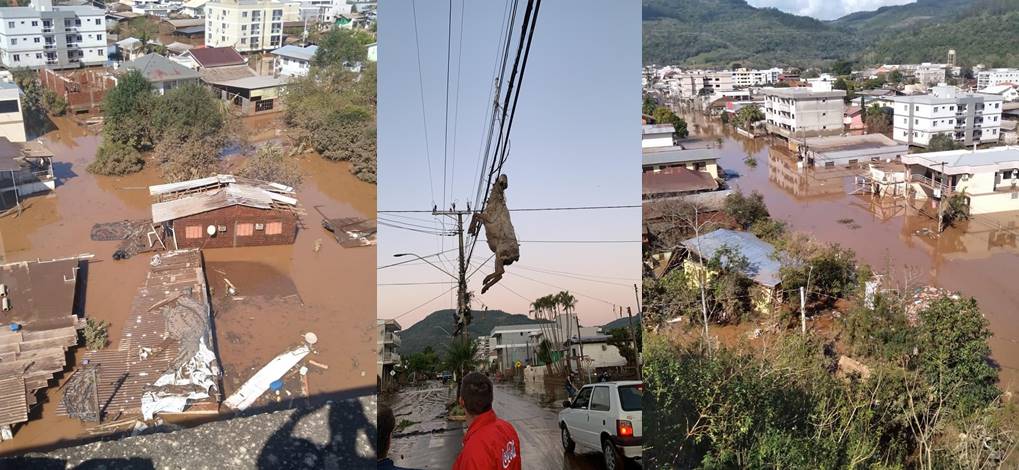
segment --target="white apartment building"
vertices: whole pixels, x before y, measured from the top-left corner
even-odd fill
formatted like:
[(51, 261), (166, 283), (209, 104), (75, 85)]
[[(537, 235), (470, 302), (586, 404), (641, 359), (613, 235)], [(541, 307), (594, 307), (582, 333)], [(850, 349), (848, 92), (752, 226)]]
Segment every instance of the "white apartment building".
[(205, 4), (205, 44), (210, 47), (233, 47), (239, 52), (251, 52), (275, 49), (282, 45), (283, 31), (283, 22), (298, 21), (299, 10), (297, 2), (281, 2), (273, 0), (220, 0)]
[(839, 135), (843, 133), (845, 108), (844, 99), (847, 93), (843, 90), (832, 90), (829, 82), (821, 81), (814, 87), (786, 88), (766, 88), (762, 90), (765, 97), (764, 109), (767, 131), (788, 138), (800, 138)]
[(673, 136), (675, 132), (675, 127), (671, 124), (652, 124), (642, 126), (642, 148), (666, 147), (670, 147), (674, 145)]
[(52, 68), (69, 68), (104, 64), (107, 60), (106, 20), (104, 11), (90, 6), (52, 6), (51, 0), (38, 0), (28, 7), (0, 7), (0, 65), (9, 68), (36, 68), (46, 66)]
[(760, 86), (777, 83), (783, 71), (781, 68), (774, 68), (763, 70), (749, 70), (745, 68), (741, 68), (731, 72), (732, 79), (732, 83), (735, 88), (743, 88), (755, 86)]
[(1014, 83), (1019, 84), (1019, 69), (1011, 68), (995, 68), (978, 72), (976, 77), (977, 79), (977, 89), (983, 89), (992, 86), (1007, 83)]
[(692, 98), (704, 93), (709, 94), (722, 91), (731, 91), (734, 89), (733, 80), (733, 73), (728, 71), (708, 71), (699, 70), (680, 73), (669, 79), (673, 93), (685, 98)]
[(977, 143), (991, 143), (999, 141), (1003, 101), (1000, 96), (978, 93), (963, 92), (956, 87), (941, 84), (932, 88), (930, 94), (923, 95), (899, 96), (888, 98), (893, 102), (894, 118), (893, 138), (897, 141), (911, 145), (926, 147), (934, 136), (940, 134), (948, 134), (956, 141), (968, 146)]
[(11, 142), (26, 142), (26, 132), (20, 99), (22, 93), (19, 87), (15, 83), (0, 82), (0, 137), (4, 137)]
[(389, 377), (389, 371), (392, 370), (393, 366), (400, 363), (400, 356), (398, 352), (401, 342), (399, 331), (403, 329), (400, 324), (395, 320), (377, 319), (377, 374), (386, 381)]

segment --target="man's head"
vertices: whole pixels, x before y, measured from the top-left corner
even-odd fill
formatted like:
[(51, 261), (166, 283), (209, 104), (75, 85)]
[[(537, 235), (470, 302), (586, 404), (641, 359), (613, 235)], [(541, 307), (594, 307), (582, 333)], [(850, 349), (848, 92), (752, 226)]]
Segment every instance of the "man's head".
[(381, 460), (387, 457), (391, 443), (392, 435), (396, 426), (395, 416), (392, 410), (387, 405), (379, 405), (377, 412), (378, 429), (377, 436), (378, 440), (377, 447), (377, 458)]
[(489, 378), (484, 374), (477, 372), (473, 372), (464, 376), (460, 386), (461, 404), (469, 415), (474, 416), (480, 415), (490, 410), (493, 402), (493, 385)]

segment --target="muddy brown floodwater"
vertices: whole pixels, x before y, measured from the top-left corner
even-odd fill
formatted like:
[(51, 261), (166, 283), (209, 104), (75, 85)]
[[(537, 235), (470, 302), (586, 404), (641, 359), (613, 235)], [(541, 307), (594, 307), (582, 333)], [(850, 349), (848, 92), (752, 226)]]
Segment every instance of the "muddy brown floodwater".
[[(724, 127), (716, 120), (688, 113), (684, 117), (689, 122), (692, 136), (720, 139), (722, 168), (740, 175), (729, 180), (729, 185), (744, 192), (757, 191), (762, 194), (772, 216), (788, 223), (793, 230), (810, 234), (820, 240), (838, 243), (855, 251), (859, 259), (880, 271), (888, 269), (901, 280), (907, 267), (921, 276), (921, 281), (974, 297), (989, 321), (993, 336), (990, 340), (994, 359), (1001, 368), (1001, 386), (1014, 391), (1019, 380), (1019, 290), (1015, 281), (1019, 274), (1019, 251), (1015, 238), (1019, 230), (1019, 211), (977, 216), (948, 229), (939, 238), (923, 234), (937, 229), (935, 220), (902, 203), (881, 202), (878, 198), (853, 194), (853, 178), (843, 171), (798, 171), (788, 152), (782, 149), (780, 139), (748, 139)], [(756, 160), (757, 166), (748, 165), (747, 159)]]
[[(300, 344), (303, 333), (314, 332), (319, 337), (313, 359), (329, 368), (311, 367), (308, 376), (310, 395), (342, 394), (374, 386), (375, 338), (375, 248), (342, 249), (320, 225), (319, 209), (328, 217), (375, 217), (376, 199), (375, 186), (357, 180), (349, 173), (349, 164), (329, 162), (316, 155), (306, 155), (299, 162), (305, 180), (296, 194), (306, 213), (295, 244), (286, 246), (215, 249), (204, 250), (207, 278), (212, 294), (217, 342), (224, 372), (224, 392), (231, 393), (255, 371), (285, 349)], [(6, 262), (63, 257), (84, 253), (96, 254), (88, 265), (85, 307), (87, 316), (112, 323), (109, 336), (115, 343), (119, 338), (133, 298), (146, 273), (148, 257), (143, 254), (124, 261), (111, 260), (117, 243), (91, 241), (89, 235), (93, 223), (150, 217), (147, 186), (162, 182), (154, 165), (127, 177), (105, 177), (88, 174), (85, 167), (93, 160), (99, 137), (81, 132), (73, 123), (57, 118), (58, 129), (43, 138), (55, 153), (54, 164), (59, 181), (53, 194), (28, 197), (22, 215), (0, 218), (0, 253)], [(39, 406), (32, 410), (30, 421), (16, 429), (15, 440), (0, 443), (0, 455), (19, 453), (29, 449), (62, 446), (90, 436), (87, 429), (76, 420), (55, 416), (59, 384), (51, 384)], [(272, 135), (263, 128), (277, 124), (274, 120), (263, 117), (245, 123), (255, 135)], [(235, 297), (226, 296), (224, 276), (238, 288)], [(301, 387), (288, 380), (288, 389), (299, 395)], [(58, 380), (61, 385), (70, 374), (66, 371)]]

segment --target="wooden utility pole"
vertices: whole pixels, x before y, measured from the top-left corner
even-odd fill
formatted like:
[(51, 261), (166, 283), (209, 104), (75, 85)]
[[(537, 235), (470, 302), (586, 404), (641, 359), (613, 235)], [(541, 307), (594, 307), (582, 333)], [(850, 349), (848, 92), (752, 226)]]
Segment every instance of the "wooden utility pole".
[(466, 272), (466, 263), (464, 249), (464, 234), (463, 220), (465, 215), (472, 215), (473, 213), (468, 204), (467, 210), (457, 210), (454, 203), (449, 210), (442, 210), (444, 211), (433, 210), (432, 214), (435, 216), (449, 216), (456, 220), (456, 230), (459, 248), (458, 253), (458, 277), (457, 313), (454, 325), (453, 337), (459, 336), (468, 337), (468, 328), (470, 321), (470, 308), (467, 289)]

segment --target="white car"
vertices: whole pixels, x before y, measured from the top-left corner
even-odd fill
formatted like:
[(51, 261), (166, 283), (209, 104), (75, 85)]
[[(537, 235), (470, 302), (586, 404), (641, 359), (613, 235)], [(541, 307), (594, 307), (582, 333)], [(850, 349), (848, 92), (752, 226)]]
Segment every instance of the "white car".
[(642, 406), (643, 384), (639, 381), (621, 381), (589, 384), (582, 387), (572, 400), (563, 402), (564, 408), (559, 414), (559, 422), (563, 447), (568, 452), (572, 452), (578, 446), (602, 451), (607, 470), (623, 469), (625, 459), (640, 460), (642, 453)]

